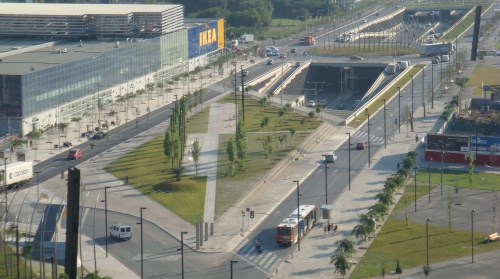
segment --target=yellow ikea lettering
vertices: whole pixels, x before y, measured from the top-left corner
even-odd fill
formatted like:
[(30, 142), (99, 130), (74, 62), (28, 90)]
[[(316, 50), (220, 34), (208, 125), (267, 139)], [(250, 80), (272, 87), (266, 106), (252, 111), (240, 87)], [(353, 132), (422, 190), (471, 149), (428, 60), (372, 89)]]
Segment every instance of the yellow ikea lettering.
[(217, 41), (216, 29), (214, 28), (212, 29), (203, 31), (199, 33), (199, 46), (203, 46)]

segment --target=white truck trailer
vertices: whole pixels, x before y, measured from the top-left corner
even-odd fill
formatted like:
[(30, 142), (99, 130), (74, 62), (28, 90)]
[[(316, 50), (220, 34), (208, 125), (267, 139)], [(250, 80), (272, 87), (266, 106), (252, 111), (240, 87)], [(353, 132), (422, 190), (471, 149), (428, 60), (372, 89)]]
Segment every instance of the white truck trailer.
[(4, 185), (6, 184), (8, 189), (12, 189), (14, 188), (23, 186), (33, 178), (33, 162), (16, 162), (0, 166), (0, 171), (2, 174), (2, 178), (0, 182), (0, 193), (5, 189)]

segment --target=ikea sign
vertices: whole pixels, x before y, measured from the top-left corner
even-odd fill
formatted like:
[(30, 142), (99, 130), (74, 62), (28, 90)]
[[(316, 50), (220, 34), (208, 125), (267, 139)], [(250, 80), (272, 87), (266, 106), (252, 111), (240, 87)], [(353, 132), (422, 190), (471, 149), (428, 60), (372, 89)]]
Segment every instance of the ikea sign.
[(199, 45), (200, 47), (217, 41), (217, 35), (216, 28), (213, 28), (208, 30), (202, 31), (199, 34)]

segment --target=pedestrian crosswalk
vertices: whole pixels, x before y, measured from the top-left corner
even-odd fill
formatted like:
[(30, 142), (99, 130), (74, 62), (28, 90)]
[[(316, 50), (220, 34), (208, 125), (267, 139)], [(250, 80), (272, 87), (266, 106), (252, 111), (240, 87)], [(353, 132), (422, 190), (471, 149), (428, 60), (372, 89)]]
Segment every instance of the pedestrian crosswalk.
[(228, 91), (233, 90), (229, 87), (218, 84), (213, 84), (209, 86), (205, 89), (211, 90), (222, 93), (224, 93)]
[(258, 253), (255, 249), (254, 245), (252, 241), (244, 241), (236, 248), (237, 254), (243, 257), (256, 265), (269, 272), (272, 272), (276, 267), (283, 259), (274, 254), (266, 249), (262, 249), (262, 253)]
[[(353, 138), (358, 139), (365, 142), (368, 141), (368, 134), (362, 131), (357, 130), (352, 136)], [(375, 136), (372, 133), (370, 136), (370, 144), (380, 144), (380, 145), (384, 144), (384, 139), (383, 137)], [(387, 140), (389, 140), (389, 134), (387, 137)]]

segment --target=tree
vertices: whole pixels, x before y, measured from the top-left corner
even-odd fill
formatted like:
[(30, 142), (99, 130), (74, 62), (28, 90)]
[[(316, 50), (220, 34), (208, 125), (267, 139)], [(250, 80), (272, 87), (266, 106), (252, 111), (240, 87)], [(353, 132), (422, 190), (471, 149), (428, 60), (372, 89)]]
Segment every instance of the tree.
[(474, 160), (472, 150), (469, 150), (469, 172), (468, 172), (470, 188), (473, 189), (473, 184), (474, 166)]
[(248, 157), (247, 141), (247, 137), (245, 128), (244, 124), (241, 119), (240, 121), (239, 119), (236, 129), (235, 141), (236, 147), (236, 153), (238, 161), (238, 166), (240, 170), (244, 170), (246, 166), (247, 157)]
[(293, 137), (295, 133), (295, 129), (293, 128), (289, 128), (288, 130), (290, 134), (291, 144), (293, 147)]
[(341, 252), (335, 254), (331, 256), (331, 260), (330, 263), (334, 265), (336, 272), (339, 272), (342, 276), (346, 275), (348, 270), (350, 270), (351, 266), (351, 262), (349, 261), (347, 256), (343, 253)]
[(316, 106), (315, 111), (317, 115), (321, 115), (320, 114), (322, 110), (322, 106), (323, 105), (319, 104), (317, 105)]
[(112, 279), (111, 277), (107, 276), (102, 277), (102, 276), (99, 275), (99, 271), (97, 269), (95, 272), (89, 273), (83, 278), (86, 279)]
[(270, 135), (266, 135), (263, 140), (262, 143), (263, 148), (265, 156), (266, 161), (267, 160), (269, 156), (273, 153), (273, 137)]
[[(32, 254), (34, 250), (34, 245), (30, 242), (24, 245), (21, 252), (24, 258), (29, 260), (30, 264), (30, 268), (29, 269), (31, 273), (32, 267)], [(27, 261), (25, 261), (25, 270), (29, 270), (27, 268)]]
[(58, 277), (58, 279), (71, 279), (68, 277), (70, 276), (65, 273), (60, 273)]
[(377, 199), (378, 199), (379, 203), (382, 203), (388, 206), (394, 204), (394, 199), (391, 192), (389, 190), (385, 189), (383, 190), (374, 197)]
[(448, 221), (449, 231), (452, 232), (453, 216), (453, 207), (452, 196), (451, 189), (448, 189), (448, 206), (447, 204), (448, 210)]
[(59, 123), (58, 127), (61, 133), (64, 134), (64, 137), (67, 137), (67, 128), (69, 127), (69, 123)]
[(283, 147), (283, 143), (286, 142), (287, 135), (285, 134), (278, 136), (278, 140), (280, 143), (282, 149)]
[(466, 84), (469, 80), (469, 78), (467, 77), (463, 77), (461, 78), (457, 78), (455, 79), (455, 83), (459, 88), (459, 93), (457, 94), (458, 100), (458, 112), (460, 115), (460, 97), (462, 89)]
[(356, 253), (355, 244), (354, 240), (352, 238), (348, 237), (349, 238), (344, 238), (335, 242), (339, 245), (336, 250), (337, 253), (344, 253), (348, 258), (352, 258), (352, 256)]
[(175, 175), (176, 179), (176, 181), (181, 181), (181, 176), (185, 169), (183, 166), (175, 166), (171, 168), (171, 172)]
[(80, 117), (73, 117), (72, 119), (71, 117), (71, 122), (76, 123), (78, 129), (78, 133), (80, 136), (81, 126), (81, 122), (82, 118)]
[(359, 214), (358, 225), (355, 226), (351, 232), (351, 235), (355, 235), (356, 238), (361, 240), (362, 241), (366, 241), (369, 235), (374, 232), (375, 228), (375, 221), (372, 217), (367, 214)]
[(308, 115), (310, 118), (314, 118), (315, 116), (315, 112), (313, 111), (309, 111)]
[(234, 166), (236, 159), (236, 146), (233, 138), (230, 138), (227, 143), (226, 146), (226, 151), (228, 158), (229, 163), (228, 168), (228, 172), (230, 176), (234, 175), (234, 171), (235, 167)]
[(429, 266), (423, 266), (423, 272), (426, 278), (427, 278), (431, 271), (431, 267)]
[(12, 140), (10, 143), (13, 148), (14, 152), (17, 148), (21, 147), (27, 143), (27, 141), (19, 138), (15, 138), (17, 139)]
[(174, 165), (174, 141), (175, 133), (173, 133), (171, 129), (168, 129), (165, 135), (163, 146), (165, 156), (166, 156), (167, 161), (171, 160), (171, 167), (175, 166)]
[(199, 102), (201, 109), (202, 107), (204, 95), (204, 89), (202, 88), (198, 90), (199, 92), (197, 98), (198, 104)]
[[(304, 117), (305, 118), (301, 118), (299, 122), (301, 125), (303, 130), (306, 122), (306, 118)], [(305, 130), (306, 132), (308, 131), (306, 130)]]
[(409, 105), (408, 105), (406, 106), (405, 106), (402, 117), (403, 123), (406, 124), (407, 130), (407, 137), (409, 137), (409, 126), (408, 126), (410, 122), (411, 118), (411, 114), (409, 109)]
[(370, 207), (369, 206), (369, 211), (367, 214), (371, 216), (376, 220), (378, 221), (380, 220), (385, 221), (384, 216), (389, 210), (389, 208), (386, 204), (379, 202), (374, 205)]
[(192, 153), (195, 168), (196, 172), (196, 175), (198, 175), (199, 164), (199, 160), (201, 152), (201, 146), (198, 139), (197, 137), (193, 143), (193, 148), (191, 151), (191, 155)]

